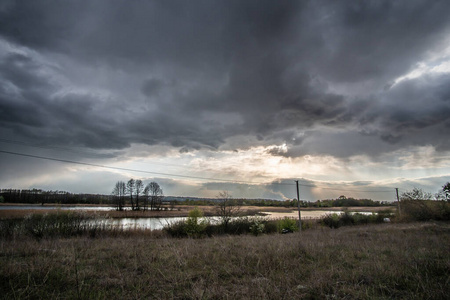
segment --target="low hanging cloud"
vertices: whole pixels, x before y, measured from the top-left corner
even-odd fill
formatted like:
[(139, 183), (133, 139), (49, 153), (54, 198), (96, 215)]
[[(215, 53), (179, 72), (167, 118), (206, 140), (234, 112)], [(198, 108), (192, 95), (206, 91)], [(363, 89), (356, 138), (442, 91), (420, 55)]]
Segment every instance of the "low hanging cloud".
[(243, 137), (242, 148), (260, 145), (286, 144), (289, 150), (272, 155), (299, 156), (309, 154), (345, 157), (362, 154), (373, 156), (411, 146), (434, 145), (438, 151), (449, 151), (450, 70), (395, 82), (433, 54), (436, 58), (433, 63), (449, 60), (450, 4), (446, 1), (397, 1), (357, 2), (315, 1), (198, 1), (194, 3), (182, 1), (76, 1), (52, 2), (4, 1), (0, 7), (0, 132), (2, 136), (57, 145), (81, 146), (93, 149), (124, 149), (133, 144), (167, 145), (185, 152), (197, 149), (228, 149), (231, 141)]

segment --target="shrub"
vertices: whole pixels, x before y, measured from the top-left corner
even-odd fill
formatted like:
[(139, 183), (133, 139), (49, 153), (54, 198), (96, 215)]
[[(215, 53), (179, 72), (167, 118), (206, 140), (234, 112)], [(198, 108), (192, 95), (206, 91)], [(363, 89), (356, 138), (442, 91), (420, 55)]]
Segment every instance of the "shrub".
[(277, 233), (278, 231), (278, 221), (274, 220), (265, 220), (264, 223), (265, 227), (264, 229), (265, 233)]
[(263, 233), (265, 229), (265, 225), (263, 220), (259, 218), (255, 218), (254, 220), (253, 218), (253, 223), (250, 227), (250, 232), (254, 235), (256, 236)]
[(238, 235), (248, 233), (250, 232), (250, 228), (253, 224), (253, 219), (248, 217), (238, 217), (230, 220), (230, 221), (225, 228), (222, 223), (220, 227), (222, 231), (222, 233), (231, 234), (236, 234)]
[(180, 221), (174, 222), (166, 224), (163, 229), (166, 233), (173, 237), (185, 237), (187, 236), (186, 229), (186, 222), (182, 220)]
[(202, 236), (206, 234), (211, 235), (210, 229), (211, 225), (206, 219), (202, 219), (204, 215), (202, 210), (196, 207), (193, 210), (189, 211), (187, 219), (171, 223), (169, 223), (162, 229), (172, 237), (190, 237), (197, 238)]
[(195, 207), (193, 210), (189, 211), (187, 220), (186, 220), (184, 229), (187, 235), (193, 237), (199, 237), (205, 234), (205, 229), (208, 224), (206, 220), (200, 220), (198, 219), (203, 218), (203, 211)]
[(345, 209), (344, 213), (340, 214), (339, 217), (339, 222), (341, 226), (344, 225), (344, 226), (353, 225), (355, 224), (355, 219), (354, 221), (353, 215), (346, 210)]
[(277, 228), (274, 222), (260, 217), (238, 217), (230, 220), (225, 228), (222, 223), (215, 224), (206, 220), (202, 221), (196, 225), (195, 218), (168, 224), (162, 229), (172, 237), (198, 237), (206, 235), (210, 237), (216, 235), (231, 234), (236, 235), (252, 233), (253, 234), (258, 235), (262, 233), (273, 233), (277, 231)]
[(338, 228), (342, 226), (355, 225), (363, 225), (373, 223), (380, 223), (384, 222), (384, 218), (388, 218), (392, 217), (392, 213), (389, 211), (382, 211), (377, 214), (373, 213), (374, 214), (351, 213), (346, 211), (344, 213), (340, 214), (335, 213), (327, 215), (321, 219), (320, 223), (331, 228)]
[(417, 221), (440, 220), (450, 220), (450, 203), (446, 201), (420, 200), (404, 200), (400, 202), (401, 214), (401, 219), (408, 221)]
[(298, 231), (298, 221), (294, 219), (287, 217), (283, 217), (285, 218), (281, 219), (277, 222), (277, 226), (278, 232), (282, 233)]

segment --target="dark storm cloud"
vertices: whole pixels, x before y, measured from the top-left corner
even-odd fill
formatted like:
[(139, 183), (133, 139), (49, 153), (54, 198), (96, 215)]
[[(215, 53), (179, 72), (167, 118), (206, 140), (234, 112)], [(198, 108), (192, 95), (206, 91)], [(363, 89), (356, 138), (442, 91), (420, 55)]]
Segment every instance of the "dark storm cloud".
[[(405, 81), (393, 85), (394, 80), (410, 71), (429, 53), (442, 48), (449, 30), (450, 3), (446, 1), (366, 1), (362, 2), (310, 1), (145, 1), (5, 1), (0, 8), (0, 35), (4, 52), (0, 59), (0, 120), (4, 134), (46, 140), (50, 143), (80, 145), (92, 148), (123, 149), (134, 143), (167, 144), (187, 151), (205, 147), (215, 149), (225, 145), (227, 138), (239, 136), (254, 136), (259, 143), (287, 143), (292, 151), (281, 155), (298, 155), (316, 153), (343, 156), (364, 153), (372, 155), (411, 145), (436, 145), (439, 149), (448, 150), (449, 77), (445, 74)], [(351, 144), (353, 150), (348, 150), (344, 142)], [(94, 91), (97, 86), (107, 95)]]
[(383, 98), (378, 107), (371, 112), (375, 118), (372, 123), (379, 122), (380, 125), (377, 133), (384, 140), (390, 143), (399, 144), (405, 146), (410, 144), (417, 145), (433, 145), (439, 150), (450, 150), (450, 143), (448, 138), (444, 138), (448, 135), (448, 128), (450, 121), (450, 74), (442, 75), (430, 75), (419, 77), (421, 78), (401, 82), (389, 91)]
[[(68, 145), (72, 142), (94, 148), (106, 148), (120, 145), (108, 142), (103, 138), (111, 129), (103, 124), (112, 124), (105, 121), (105, 115), (99, 113), (106, 110), (102, 105), (98, 105), (98, 99), (94, 99), (89, 95), (72, 94), (54, 95), (59, 88), (46, 74), (46, 66), (40, 65), (34, 58), (23, 55), (13, 54), (3, 58), (0, 62), (0, 69), (2, 73), (2, 80), (6, 83), (0, 90), (0, 109), (2, 116), (0, 123), (3, 128), (11, 128), (23, 135), (37, 139), (43, 139), (54, 144), (64, 143)], [(109, 117), (115, 112), (110, 111)]]
[(324, 47), (317, 49), (319, 59), (313, 61), (312, 68), (316, 68), (322, 74), (333, 81), (352, 82), (364, 80), (389, 80), (391, 76), (400, 76), (415, 63), (417, 59), (423, 59), (427, 51), (445, 38), (448, 33), (448, 20), (445, 16), (449, 10), (449, 4), (445, 1), (380, 1), (351, 1), (344, 4), (335, 1), (331, 1), (321, 7), (324, 2), (319, 1), (315, 3), (323, 17), (323, 22), (316, 22), (317, 33), (322, 36)]

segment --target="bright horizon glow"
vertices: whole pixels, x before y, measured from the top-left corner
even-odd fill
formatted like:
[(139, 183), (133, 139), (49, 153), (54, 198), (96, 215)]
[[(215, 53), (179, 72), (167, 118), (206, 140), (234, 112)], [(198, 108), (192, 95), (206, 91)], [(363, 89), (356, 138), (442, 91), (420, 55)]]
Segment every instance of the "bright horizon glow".
[[(141, 179), (147, 182), (160, 180), (163, 187), (165, 182), (179, 187), (170, 189), (168, 196), (216, 197), (221, 190), (232, 190), (233, 197), (242, 198), (252, 198), (245, 190), (261, 190), (254, 198), (271, 198), (282, 200), (295, 198), (294, 182), (291, 178), (302, 180), (300, 185), (303, 193), (302, 199), (312, 201), (339, 197), (342, 193), (349, 197), (368, 198), (375, 200), (396, 200), (388, 192), (399, 186), (403, 191), (417, 187), (427, 188), (430, 183), (435, 184), (435, 180), (428, 177), (431, 169), (435, 169), (433, 173), (448, 177), (446, 171), (449, 166), (450, 156), (442, 156), (436, 161), (433, 147), (428, 146), (423, 149), (416, 149), (417, 153), (424, 154), (417, 157), (410, 151), (404, 153), (401, 159), (402, 165), (393, 166), (373, 161), (364, 156), (355, 156), (344, 161), (330, 156), (318, 156), (306, 155), (302, 157), (292, 158), (271, 155), (270, 151), (276, 149), (285, 154), (288, 150), (286, 143), (280, 145), (260, 146), (238, 151), (195, 151), (184, 155), (177, 152), (168, 153), (163, 157), (133, 157), (117, 162), (111, 161), (102, 165), (107, 167), (129, 169), (131, 171), (113, 170), (106, 168), (56, 162), (51, 162), (58, 170), (59, 177), (56, 182), (67, 191), (78, 193), (96, 193), (109, 194), (115, 182), (114, 177), (124, 181), (130, 178)], [(55, 177), (50, 173), (24, 180), (25, 185), (17, 188), (42, 188), (55, 189)], [(95, 190), (74, 188), (72, 184), (82, 178), (96, 177), (97, 173), (104, 173), (101, 187), (95, 184)], [(279, 184), (283, 183), (278, 187), (282, 193), (273, 193), (268, 196), (264, 196), (265, 187)], [(130, 153), (147, 153), (131, 150), (135, 148), (142, 149), (142, 145), (136, 145), (128, 149)], [(143, 170), (151, 174), (137, 172), (132, 170)], [(205, 184), (214, 186), (214, 188), (205, 188)], [(169, 175), (152, 175), (151, 172)], [(14, 183), (10, 182), (8, 187), (14, 187)], [(422, 161), (425, 156), (428, 160)], [(419, 160), (423, 165), (418, 165)], [(110, 182), (105, 180), (111, 178)]]

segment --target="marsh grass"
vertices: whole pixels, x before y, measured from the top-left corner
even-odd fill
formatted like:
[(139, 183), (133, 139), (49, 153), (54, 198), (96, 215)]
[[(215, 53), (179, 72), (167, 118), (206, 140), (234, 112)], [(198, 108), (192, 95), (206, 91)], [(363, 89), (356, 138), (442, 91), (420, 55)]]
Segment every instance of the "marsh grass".
[(162, 231), (166, 232), (169, 236), (180, 238), (181, 237), (210, 237), (220, 235), (237, 235), (250, 234), (257, 235), (265, 233), (266, 234), (276, 233), (278, 230), (277, 224), (279, 220), (271, 220), (258, 216), (245, 216), (233, 218), (225, 225), (221, 223), (202, 220), (202, 226), (196, 226), (195, 235), (191, 235), (192, 229), (192, 224), (190, 224), (189, 220), (185, 221), (180, 221), (167, 224)]
[(339, 214), (335, 213), (329, 214), (320, 219), (319, 223), (325, 226), (332, 228), (338, 228), (343, 226), (358, 225), (364, 225), (376, 223), (383, 223), (387, 217), (389, 220), (395, 216), (391, 211), (380, 211), (376, 214), (372, 214), (352, 213), (347, 210)]
[(52, 238), (66, 238), (78, 236), (87, 236), (92, 238), (106, 236), (118, 236), (124, 234), (129, 235), (137, 233), (143, 234), (146, 230), (138, 228), (126, 230), (109, 222), (107, 218), (90, 213), (75, 211), (63, 211), (53, 211), (49, 213), (39, 214), (31, 214), (19, 219), (0, 219), (0, 238), (5, 239), (10, 239), (28, 237), (39, 239)]
[(448, 254), (450, 247), (450, 227), (448, 223), (408, 223), (345, 227), (333, 230), (328, 228), (314, 229), (292, 234), (221, 236), (204, 239), (176, 239), (135, 234), (129, 236), (93, 238), (82, 236), (68, 238), (36, 239), (29, 237), (18, 239), (0, 239), (0, 298), (5, 299), (43, 298), (96, 299), (112, 298), (117, 299), (352, 299), (447, 299), (450, 290), (449, 283), (450, 261)]

